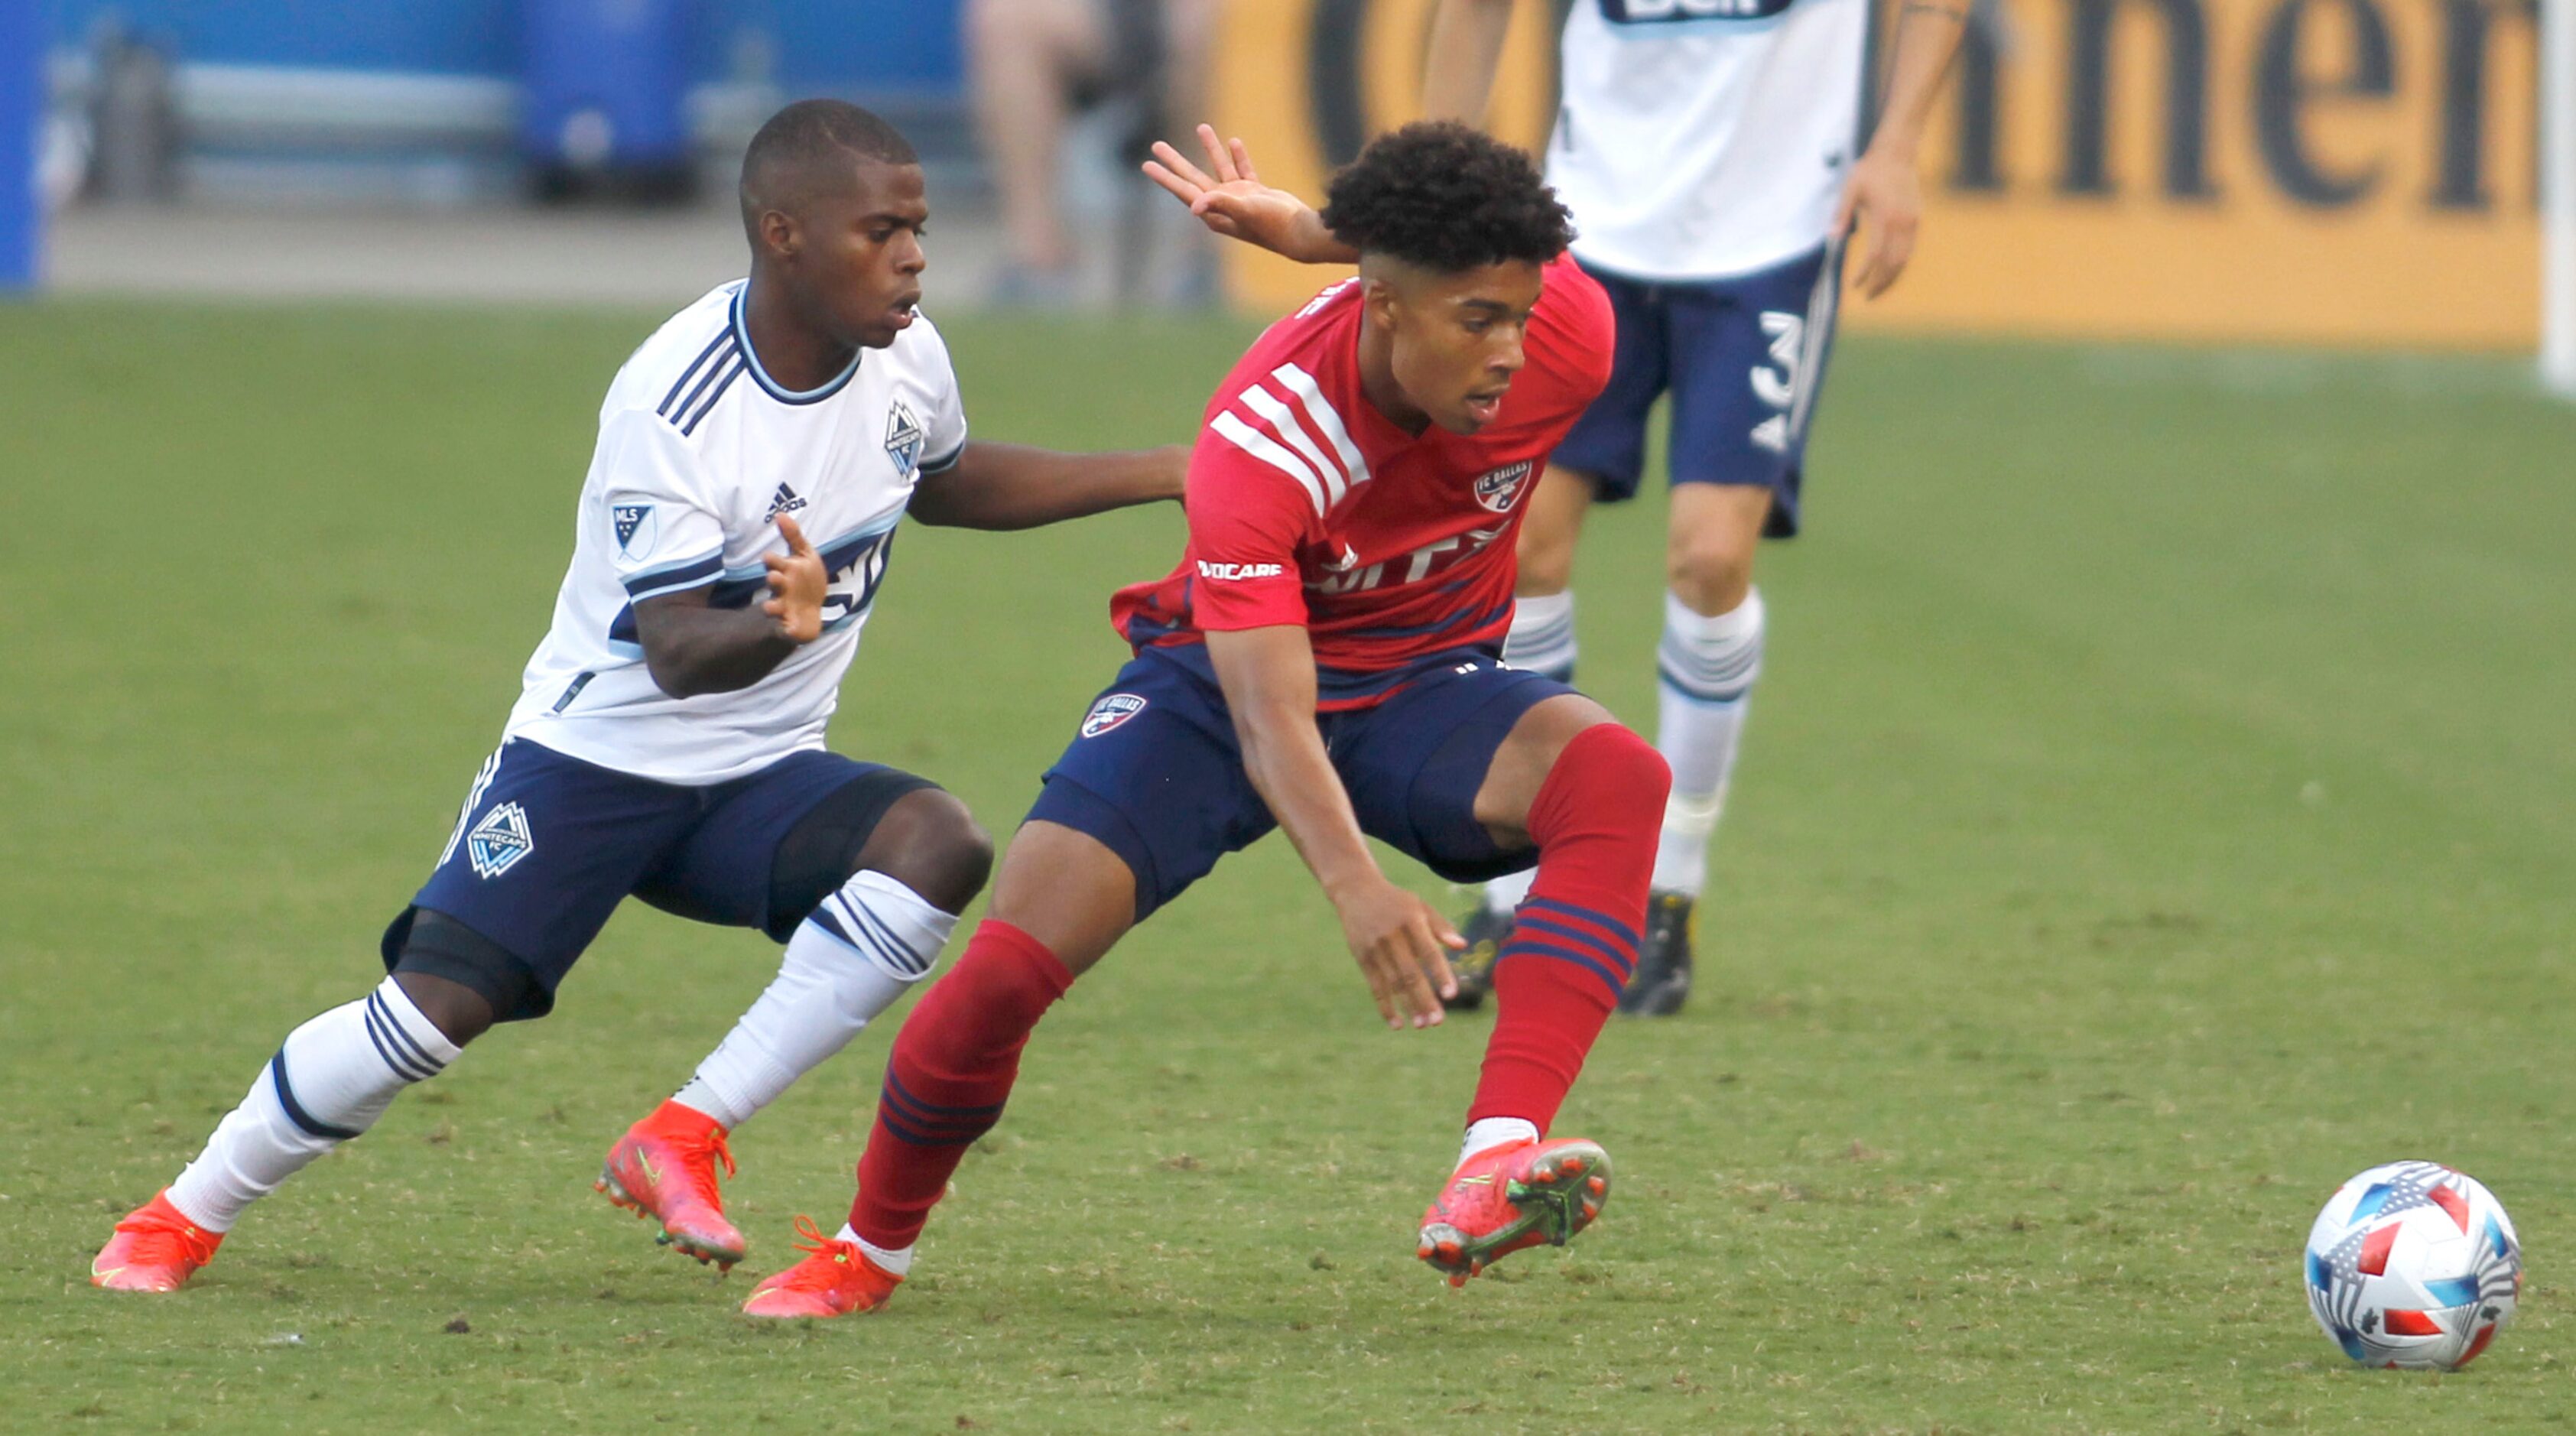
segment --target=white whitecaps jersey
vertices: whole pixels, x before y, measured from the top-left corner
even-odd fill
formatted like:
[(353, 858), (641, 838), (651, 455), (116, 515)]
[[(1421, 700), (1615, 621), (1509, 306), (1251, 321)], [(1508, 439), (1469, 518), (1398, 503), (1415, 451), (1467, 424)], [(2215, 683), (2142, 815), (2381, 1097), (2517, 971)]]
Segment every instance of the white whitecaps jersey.
[(1574, 0), (1562, 38), (1562, 103), (1547, 157), (1547, 177), (1575, 217), (1577, 258), (1598, 268), (1650, 280), (1720, 279), (1757, 272), (1812, 250), (1825, 241), (1856, 138), (1869, 13), (1865, 0)]
[[(547, 635), (530, 661), (506, 733), (603, 767), (675, 784), (706, 785), (750, 774), (795, 751), (819, 748), (887, 563), (893, 535), (919, 477), (954, 464), (967, 438), (962, 404), (944, 341), (921, 315), (885, 350), (863, 350), (850, 369), (811, 392), (788, 392), (769, 378), (751, 349), (740, 306), (746, 280), (718, 287), (664, 324), (622, 366), (601, 409), (599, 439), (579, 500), (575, 549)], [(787, 551), (776, 520), (790, 514), (820, 554), (830, 577), (821, 633), (748, 688), (681, 699), (664, 694), (648, 673), (632, 605), (660, 594), (707, 587), (715, 607), (754, 606), (769, 597), (763, 556)]]

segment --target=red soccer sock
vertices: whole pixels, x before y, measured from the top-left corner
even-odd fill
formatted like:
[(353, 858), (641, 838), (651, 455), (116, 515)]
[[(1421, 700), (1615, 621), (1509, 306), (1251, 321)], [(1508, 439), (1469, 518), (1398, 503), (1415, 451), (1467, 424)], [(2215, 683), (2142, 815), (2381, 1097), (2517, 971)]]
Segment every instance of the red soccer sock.
[(1579, 733), (1562, 751), (1541, 786), (1526, 825), (1541, 852), (1536, 877), (1492, 970), (1499, 1011), (1468, 1118), (1521, 1117), (1546, 1133), (1634, 967), (1671, 774), (1661, 754), (1634, 733), (1617, 724), (1601, 724)]
[(905, 1022), (893, 1045), (874, 1126), (857, 1168), (858, 1192), (849, 1215), (851, 1229), (873, 1246), (895, 1251), (913, 1245), (967, 1148), (998, 1121), (1016, 1076), (1021, 1052), (1033, 1028), (1070, 985), (1074, 975), (1042, 943), (1009, 923), (988, 919), (980, 924), (953, 970), (931, 987)]

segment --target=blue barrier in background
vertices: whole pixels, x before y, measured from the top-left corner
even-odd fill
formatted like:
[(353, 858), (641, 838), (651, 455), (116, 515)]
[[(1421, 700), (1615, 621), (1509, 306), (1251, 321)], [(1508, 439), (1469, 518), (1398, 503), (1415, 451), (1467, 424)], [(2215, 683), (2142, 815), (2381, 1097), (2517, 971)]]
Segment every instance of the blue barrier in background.
[(36, 189), (35, 157), (41, 113), (43, 32), (34, 0), (0, 0), (0, 291), (20, 291), (35, 284), (40, 247), (41, 211)]
[(519, 131), (522, 153), (544, 165), (581, 171), (630, 173), (681, 169), (688, 161), (690, 141), (685, 102), (692, 5), (685, 0), (523, 0), (524, 62)]
[[(119, 23), (144, 39), (168, 42), (182, 62), (377, 70), (502, 77), (522, 73), (523, 0), (347, 0), (343, 3), (280, 3), (276, 0), (31, 0), (42, 13), (45, 39), (54, 49), (83, 50), (102, 21)], [(684, 5), (695, 37), (686, 62), (690, 82), (745, 78), (774, 80), (785, 93), (963, 93), (964, 79), (956, 0), (655, 0), (643, 8)], [(772, 74), (748, 76), (737, 73), (748, 45), (771, 56)], [(26, 6), (30, 0), (0, 0), (0, 6)]]

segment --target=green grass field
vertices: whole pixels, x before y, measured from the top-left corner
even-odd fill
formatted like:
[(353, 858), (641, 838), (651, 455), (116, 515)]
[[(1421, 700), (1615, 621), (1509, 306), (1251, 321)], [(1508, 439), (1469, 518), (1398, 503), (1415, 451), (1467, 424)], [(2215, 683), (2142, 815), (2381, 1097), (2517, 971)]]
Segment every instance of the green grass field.
[[(775, 969), (765, 942), (632, 909), (615, 920), (547, 1022), (502, 1031), (246, 1219), (201, 1282), (174, 1298), (112, 1298), (83, 1280), (110, 1222), (173, 1175), (292, 1025), (374, 981), (376, 933), (426, 872), (548, 616), (601, 387), (657, 316), (51, 303), (0, 312), (0, 1226), (0, 1428), (35, 1431), (1242, 1430), (1912, 1431), (2542, 1429), (2576, 1414), (2567, 1254), (2576, 1244), (2576, 1071), (2565, 1059), (2576, 941), (2576, 413), (2530, 396), (2516, 366), (1850, 340), (1824, 406), (1808, 537), (1765, 558), (1772, 651), (1705, 921), (1703, 987), (1679, 1020), (1612, 1026), (1564, 1120), (1616, 1152), (1625, 1184), (1595, 1232), (1453, 1293), (1411, 1260), (1412, 1222), (1449, 1163), (1486, 1022), (1399, 1036), (1379, 1027), (1326, 908), (1280, 841), (1240, 857), (1143, 930), (1044, 1026), (1005, 1124), (963, 1168), (909, 1286), (882, 1318), (782, 1329), (735, 1314), (751, 1278), (784, 1263), (794, 1213), (835, 1222), (891, 1030), (883, 1024), (740, 1134), (732, 1201), (755, 1251), (729, 1281), (661, 1251), (588, 1187), (607, 1141), (682, 1079)], [(917, 532), (904, 542), (836, 726), (839, 746), (939, 776), (1003, 834), (1121, 649), (1103, 621), (1107, 591), (1169, 564), (1180, 522), (1171, 510), (1020, 537)], [(2519, 1321), (2471, 1372), (2448, 1378), (2349, 1371), (2307, 1317), (2294, 1264), (2314, 1208), (2351, 1171), (2405, 1155), (2449, 1160), (2492, 1184), (2520, 1221), (2531, 1273)], [(1180, 439), (1245, 329), (959, 321), (949, 326), (979, 434), (1071, 447)], [(1581, 567), (1587, 685), (1624, 714), (1648, 715), (1661, 534), (1652, 508), (1603, 514)]]

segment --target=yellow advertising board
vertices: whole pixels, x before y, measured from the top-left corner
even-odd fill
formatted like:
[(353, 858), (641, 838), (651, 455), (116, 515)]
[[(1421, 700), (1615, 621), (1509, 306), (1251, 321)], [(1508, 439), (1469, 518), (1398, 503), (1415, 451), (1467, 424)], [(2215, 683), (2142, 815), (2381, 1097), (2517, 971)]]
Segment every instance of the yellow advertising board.
[[(1844, 311), (1853, 325), (2067, 335), (2432, 347), (2532, 348), (2539, 329), (2537, 6), (2528, 0), (1988, 0), (1925, 143), (1927, 214), (1919, 256), (1894, 294)], [(1312, 196), (1368, 134), (1416, 116), (1431, 0), (1234, 0), (1215, 76), (1219, 124), (1249, 140), (1266, 178)], [(1497, 89), (1494, 128), (1520, 144), (1540, 144), (1552, 110), (1554, 5), (1521, 0)], [(1323, 282), (1318, 272), (1243, 253), (1234, 257), (1237, 294), (1264, 311), (1290, 306)]]

